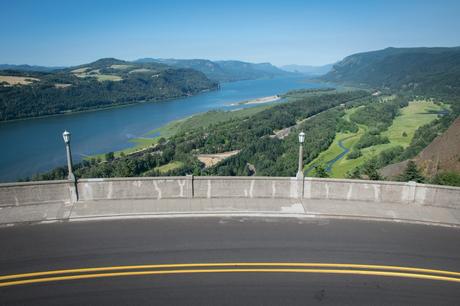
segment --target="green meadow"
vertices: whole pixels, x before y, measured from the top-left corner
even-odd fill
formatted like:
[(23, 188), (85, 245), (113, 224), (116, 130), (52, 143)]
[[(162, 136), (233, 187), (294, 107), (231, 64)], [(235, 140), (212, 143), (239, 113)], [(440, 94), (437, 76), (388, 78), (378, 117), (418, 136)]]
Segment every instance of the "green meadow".
[[(329, 174), (335, 178), (342, 178), (346, 176), (347, 172), (352, 170), (369, 159), (386, 149), (397, 146), (407, 147), (410, 143), (417, 129), (437, 118), (437, 112), (445, 109), (445, 105), (439, 105), (429, 101), (421, 100), (423, 101), (411, 101), (408, 106), (401, 109), (400, 115), (395, 118), (391, 126), (381, 135), (389, 137), (390, 143), (375, 145), (361, 150), (362, 156), (355, 159), (346, 159), (347, 155), (351, 152), (353, 147), (362, 135), (364, 134), (368, 127), (364, 125), (359, 125), (359, 131), (355, 133), (337, 133), (333, 142), (329, 148), (323, 152), (313, 161), (304, 168), (307, 169), (314, 164), (325, 164), (343, 152), (338, 143), (341, 139), (345, 147), (351, 150), (340, 159), (334, 163)], [(354, 112), (358, 108), (353, 108), (345, 111), (344, 119), (349, 120), (350, 114)], [(315, 175), (313, 171), (307, 175)]]

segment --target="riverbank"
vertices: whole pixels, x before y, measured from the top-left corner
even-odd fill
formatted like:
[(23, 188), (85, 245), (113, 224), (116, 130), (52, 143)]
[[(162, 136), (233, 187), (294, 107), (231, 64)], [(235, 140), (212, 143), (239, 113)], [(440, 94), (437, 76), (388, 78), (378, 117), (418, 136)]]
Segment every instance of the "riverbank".
[(272, 95), (274, 96), (270, 96), (253, 99), (229, 104), (230, 106), (243, 105), (262, 104), (279, 101), (282, 98), (278, 95)]
[[(156, 145), (161, 137), (166, 139), (180, 132), (183, 132), (187, 130), (207, 127), (213, 124), (217, 124), (228, 120), (251, 116), (272, 106), (273, 105), (265, 105), (265, 104), (278, 101), (282, 99), (279, 95), (273, 95), (239, 102), (231, 104), (232, 106), (239, 105), (255, 105), (252, 107), (227, 111), (219, 110), (212, 110), (204, 113), (200, 113), (180, 119), (172, 121), (161, 127), (152, 130), (146, 133), (141, 137), (137, 137), (130, 140), (130, 142), (134, 144), (134, 146), (113, 152), (116, 158), (122, 155), (127, 155), (136, 154), (152, 147)], [(105, 154), (99, 154), (91, 156), (85, 157), (86, 161), (96, 157), (104, 160)]]
[[(199, 113), (185, 118), (172, 121), (161, 127), (152, 130), (146, 133), (141, 137), (131, 139), (130, 142), (134, 144), (134, 146), (119, 150), (114, 152), (115, 157), (139, 153), (156, 145), (161, 138), (167, 139), (177, 134), (188, 130), (209, 127), (209, 126), (233, 119), (248, 117), (271, 107), (273, 105), (257, 105), (253, 107), (242, 109), (225, 111), (221, 110), (213, 110), (203, 113)], [(92, 158), (104, 158), (105, 154), (98, 154), (84, 158), (88, 160)]]
[(199, 92), (194, 95), (185, 95), (167, 98), (155, 100), (141, 100), (133, 102), (127, 103), (119, 103), (108, 106), (97, 107), (89, 109), (82, 110), (76, 111), (70, 110), (55, 114), (51, 114), (47, 115), (30, 117), (13, 119), (7, 120), (0, 120), (0, 124), (4, 124), (16, 122), (26, 121), (33, 120), (50, 118), (64, 116), (68, 116), (89, 113), (107, 110), (129, 107), (141, 104), (154, 103), (159, 103), (171, 101), (178, 99), (184, 99), (190, 97), (195, 97), (201, 94), (207, 93), (208, 92), (220, 90), (217, 88), (213, 90), (206, 89)]

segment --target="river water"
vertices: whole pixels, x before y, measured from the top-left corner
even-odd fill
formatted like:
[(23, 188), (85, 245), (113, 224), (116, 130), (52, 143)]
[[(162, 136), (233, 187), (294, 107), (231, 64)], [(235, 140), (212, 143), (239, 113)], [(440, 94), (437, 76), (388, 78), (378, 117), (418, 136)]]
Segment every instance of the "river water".
[(12, 181), (46, 171), (58, 166), (65, 165), (65, 148), (62, 138), (62, 132), (66, 129), (72, 133), (72, 148), (74, 161), (78, 161), (86, 156), (123, 149), (134, 145), (129, 140), (137, 137), (141, 137), (149, 131), (164, 125), (168, 122), (189, 116), (193, 114), (215, 109), (229, 110), (246, 107), (251, 107), (255, 105), (228, 105), (240, 101), (279, 94), (295, 89), (323, 87), (327, 85), (306, 82), (302, 77), (288, 77), (223, 83), (220, 90), (204, 93), (196, 96), (160, 102), (143, 103), (130, 106), (105, 110), (4, 123), (0, 123), (0, 182)]

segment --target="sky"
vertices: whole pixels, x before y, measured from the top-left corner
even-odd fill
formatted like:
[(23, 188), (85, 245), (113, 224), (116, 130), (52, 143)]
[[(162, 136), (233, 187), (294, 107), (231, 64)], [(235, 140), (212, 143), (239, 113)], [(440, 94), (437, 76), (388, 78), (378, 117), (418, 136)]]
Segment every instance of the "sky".
[(253, 62), (270, 62), (276, 65), (296, 64), (319, 65), (333, 63), (350, 54), (391, 47), (446, 46), (460, 46), (460, 1), (439, 0), (435, 1), (414, 0), (320, 1), (267, 0), (263, 1), (238, 0), (224, 1), (128, 0), (124, 1), (110, 0), (0, 0), (0, 64), (28, 64), (52, 66), (66, 66), (83, 64), (105, 57), (112, 57), (128, 60), (146, 57), (163, 58), (204, 58), (214, 60), (234, 59)]

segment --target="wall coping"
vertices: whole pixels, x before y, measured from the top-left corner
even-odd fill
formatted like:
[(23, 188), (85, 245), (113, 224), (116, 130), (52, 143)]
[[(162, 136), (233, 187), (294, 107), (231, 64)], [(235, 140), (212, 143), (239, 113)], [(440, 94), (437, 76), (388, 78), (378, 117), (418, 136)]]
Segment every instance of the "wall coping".
[[(268, 180), (287, 181), (299, 180), (294, 177), (267, 177), (231, 176), (166, 176), (164, 177), (136, 177), (114, 178), (96, 178), (78, 179), (78, 183), (103, 182), (130, 181), (139, 181), (166, 180), (168, 181), (194, 179), (193, 180), (242, 180), (248, 181), (255, 180), (264, 181)], [(364, 184), (383, 185), (395, 185), (406, 186), (412, 182), (384, 181), (349, 179), (319, 178), (311, 177), (305, 177), (304, 180), (307, 181), (321, 182), (342, 183)], [(0, 188), (5, 187), (14, 187), (40, 185), (50, 185), (67, 184), (71, 182), (67, 180), (54, 180), (50, 181), (40, 181), (16, 182), (0, 183)], [(460, 190), (460, 187), (451, 186), (416, 183), (414, 182), (416, 186), (434, 189)]]
[(100, 182), (105, 182), (124, 181), (142, 181), (163, 180), (171, 180), (169, 181), (178, 180), (185, 180), (191, 177), (189, 176), (166, 176), (164, 177), (135, 177), (113, 178), (92, 178), (78, 179), (77, 183), (81, 183)]
[(266, 180), (271, 180), (271, 181), (275, 180), (288, 181), (297, 180), (297, 178), (293, 177), (264, 177), (260, 176), (260, 177), (256, 176), (252, 177), (248, 176), (193, 176), (194, 181), (195, 180), (246, 180), (244, 181), (259, 180), (261, 181)]
[(52, 185), (67, 184), (72, 182), (68, 180), (52, 180), (50, 181), (38, 181), (20, 182), (16, 182), (0, 183), (0, 188), (5, 187), (18, 187), (25, 186), (44, 185)]

